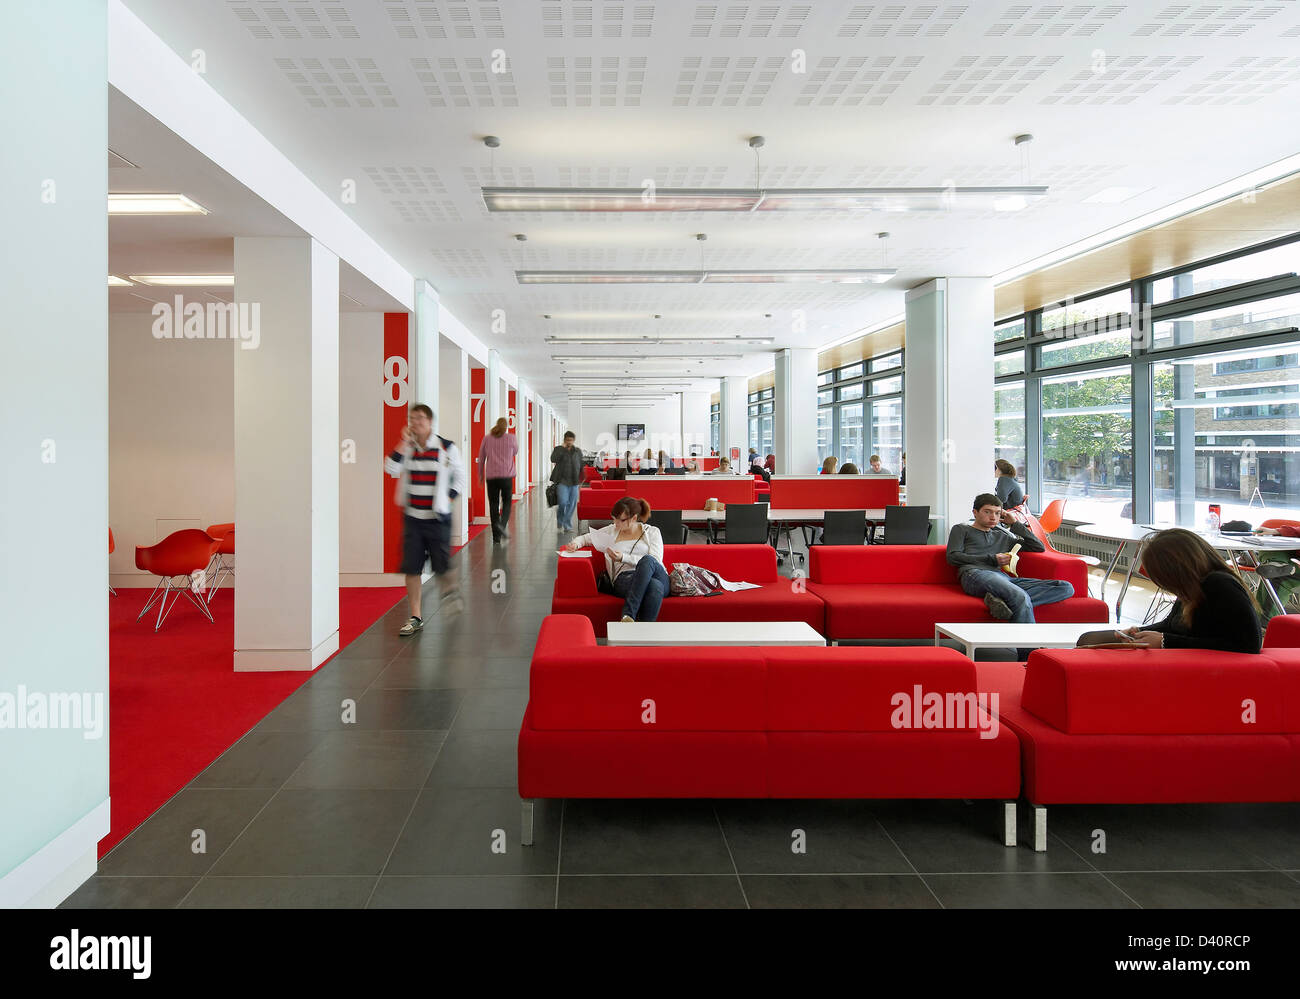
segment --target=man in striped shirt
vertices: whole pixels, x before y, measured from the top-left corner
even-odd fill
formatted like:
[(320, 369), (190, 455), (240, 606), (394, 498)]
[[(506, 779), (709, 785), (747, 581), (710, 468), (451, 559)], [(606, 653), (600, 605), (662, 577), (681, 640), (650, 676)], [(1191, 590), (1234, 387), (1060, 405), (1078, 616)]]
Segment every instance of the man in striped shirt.
[(411, 406), (408, 425), (403, 428), (402, 438), (384, 463), (388, 475), (399, 478), (395, 500), (404, 507), (403, 552), (401, 570), (405, 575), (410, 618), (398, 633), (404, 636), (413, 635), (424, 627), (421, 612), (422, 582), (421, 577), (426, 555), (440, 584), (443, 610), (448, 614), (460, 613), (464, 606), (457, 587), (448, 572), (451, 503), (465, 488), (465, 474), (458, 450), (452, 442), (433, 433), (433, 413), (427, 405), (419, 404)]

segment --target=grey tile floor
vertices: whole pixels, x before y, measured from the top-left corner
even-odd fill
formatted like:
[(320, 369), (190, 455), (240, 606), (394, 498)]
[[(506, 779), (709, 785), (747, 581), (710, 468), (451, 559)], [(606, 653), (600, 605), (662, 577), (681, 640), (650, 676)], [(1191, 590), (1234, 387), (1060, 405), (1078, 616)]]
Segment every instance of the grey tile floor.
[[(557, 533), (538, 491), (515, 509), (511, 540), (497, 548), (484, 532), (452, 560), (466, 600), (465, 613), (451, 620), (430, 612), (424, 632), (407, 640), (395, 634), (407, 615), (397, 605), (116, 847), (65, 907), (820, 907), (1057, 907), (1076, 908), (1295, 907), (1300, 904), (1300, 804), (1052, 807), (1047, 853), (1000, 846), (994, 803), (879, 801), (551, 801), (538, 803), (533, 847), (520, 846), (515, 753), (535, 632), (549, 609)], [(355, 701), (355, 723), (341, 722), (345, 699)], [(1140, 615), (1147, 601), (1135, 597), (1131, 608)]]

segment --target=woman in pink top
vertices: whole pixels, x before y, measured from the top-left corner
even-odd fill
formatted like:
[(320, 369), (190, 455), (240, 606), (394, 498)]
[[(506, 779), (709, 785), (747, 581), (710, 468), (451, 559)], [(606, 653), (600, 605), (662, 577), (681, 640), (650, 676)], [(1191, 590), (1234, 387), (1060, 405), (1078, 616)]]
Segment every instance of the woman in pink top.
[(510, 538), (507, 529), (512, 503), (513, 482), (516, 474), (516, 459), (518, 444), (516, 434), (506, 433), (507, 419), (503, 417), (499, 419), (481, 443), (477, 461), (479, 479), (486, 484), (489, 511), (494, 544), (499, 544), (503, 538)]

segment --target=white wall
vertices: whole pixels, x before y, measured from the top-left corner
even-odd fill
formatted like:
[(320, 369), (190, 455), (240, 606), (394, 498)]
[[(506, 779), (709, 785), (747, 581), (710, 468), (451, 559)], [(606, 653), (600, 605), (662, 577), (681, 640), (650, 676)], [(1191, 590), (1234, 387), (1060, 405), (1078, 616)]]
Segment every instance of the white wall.
[(154, 318), (150, 313), (117, 313), (109, 316), (108, 372), (109, 376), (109, 522), (115, 533), (116, 549), (109, 562), (114, 586), (153, 586), (157, 579), (134, 568), (134, 545), (150, 546), (177, 529), (234, 521), (233, 357), (240, 341), (197, 339), (156, 339), (152, 334)]
[(613, 452), (617, 446), (618, 453), (628, 449), (627, 444), (615, 445), (615, 436), (618, 424), (645, 424), (648, 441), (640, 446), (642, 456), (646, 447), (652, 448), (656, 454), (661, 449), (671, 454), (681, 454), (681, 408), (676, 396), (662, 402), (617, 408), (594, 408), (587, 406), (582, 409), (582, 422), (578, 439), (579, 446), (586, 450), (599, 450), (603, 447)]
[(381, 381), (378, 376), (383, 363), (383, 331), (384, 317), (382, 313), (341, 313), (340, 318), (340, 439), (354, 441), (355, 463), (340, 463), (340, 573), (381, 573), (383, 569), (383, 505), (391, 488), (391, 479), (380, 480), (383, 457), (388, 443), (383, 440), (383, 414)]

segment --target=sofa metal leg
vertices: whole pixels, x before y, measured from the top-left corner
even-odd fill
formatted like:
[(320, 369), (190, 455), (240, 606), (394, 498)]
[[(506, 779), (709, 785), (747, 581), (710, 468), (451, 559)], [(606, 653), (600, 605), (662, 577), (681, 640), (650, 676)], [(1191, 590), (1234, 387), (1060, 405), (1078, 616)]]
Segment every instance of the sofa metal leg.
[(1037, 852), (1045, 852), (1047, 848), (1047, 810), (1045, 806), (1033, 805), (1034, 823), (1033, 848)]
[(1018, 842), (1018, 825), (1017, 820), (1018, 802), (1014, 800), (1003, 800), (1003, 841), (1005, 847), (1015, 847)]
[(533, 822), (534, 814), (534, 800), (524, 800), (522, 803), (522, 832), (521, 843), (525, 846), (531, 846), (534, 842), (534, 826)]

